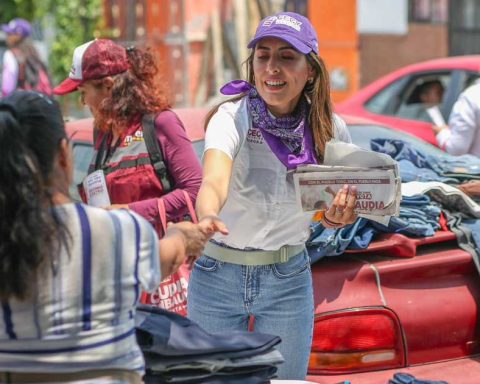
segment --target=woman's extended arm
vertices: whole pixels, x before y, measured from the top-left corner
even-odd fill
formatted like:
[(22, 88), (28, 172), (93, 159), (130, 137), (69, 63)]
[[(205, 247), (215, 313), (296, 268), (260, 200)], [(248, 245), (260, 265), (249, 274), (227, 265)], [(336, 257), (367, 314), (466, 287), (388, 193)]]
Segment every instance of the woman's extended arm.
[(216, 224), (216, 229), (225, 234), (229, 233), (223, 222), (218, 218), (218, 214), (223, 206), (227, 198), (232, 170), (233, 161), (227, 154), (220, 150), (216, 149), (210, 149), (205, 152), (204, 161), (203, 180), (197, 198), (196, 209), (198, 217), (200, 221), (209, 221)]

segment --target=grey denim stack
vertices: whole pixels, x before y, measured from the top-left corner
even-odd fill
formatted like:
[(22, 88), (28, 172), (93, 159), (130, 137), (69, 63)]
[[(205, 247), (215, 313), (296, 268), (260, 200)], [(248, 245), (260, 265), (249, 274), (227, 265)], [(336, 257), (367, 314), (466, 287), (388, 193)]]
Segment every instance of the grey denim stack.
[(281, 354), (274, 347), (282, 341), (278, 336), (268, 335), (254, 332), (240, 331), (233, 331), (211, 334), (189, 319), (174, 313), (153, 306), (139, 305), (137, 309), (136, 319), (136, 331), (137, 339), (146, 361), (146, 374), (144, 378), (145, 383), (207, 383), (211, 384), (230, 383), (268, 383), (275, 375), (277, 368), (284, 360)]

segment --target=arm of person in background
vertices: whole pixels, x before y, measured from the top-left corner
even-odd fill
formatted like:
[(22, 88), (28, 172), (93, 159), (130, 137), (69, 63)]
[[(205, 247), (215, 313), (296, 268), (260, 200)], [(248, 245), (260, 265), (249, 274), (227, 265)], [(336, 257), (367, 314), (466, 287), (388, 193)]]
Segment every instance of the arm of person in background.
[[(155, 123), (157, 138), (160, 144), (168, 171), (173, 180), (174, 189), (170, 192), (162, 197), (164, 201), (166, 210), (167, 220), (171, 220), (176, 217), (182, 216), (188, 213), (187, 205), (182, 190), (185, 190), (189, 195), (194, 205), (202, 179), (202, 169), (191, 142), (187, 135), (182, 123), (173, 111), (165, 111), (157, 116)], [(130, 203), (128, 207), (145, 218), (150, 221), (155, 221), (158, 217), (158, 206), (156, 198), (149, 199)]]
[(480, 181), (476, 180), (473, 180), (466, 183), (459, 185), (458, 184), (458, 188), (466, 194), (471, 197), (476, 197), (480, 196)]
[(11, 50), (6, 50), (3, 57), (2, 78), (2, 96), (6, 96), (15, 90), (17, 86), (18, 76), (18, 70), (19, 70), (17, 61), (14, 55)]
[(453, 108), (448, 124), (448, 128), (444, 127), (434, 128), (439, 146), (448, 153), (452, 155), (461, 155), (469, 153), (476, 131), (479, 127), (479, 114), (478, 97), (480, 97), (480, 85), (476, 85), (468, 89), (462, 93)]

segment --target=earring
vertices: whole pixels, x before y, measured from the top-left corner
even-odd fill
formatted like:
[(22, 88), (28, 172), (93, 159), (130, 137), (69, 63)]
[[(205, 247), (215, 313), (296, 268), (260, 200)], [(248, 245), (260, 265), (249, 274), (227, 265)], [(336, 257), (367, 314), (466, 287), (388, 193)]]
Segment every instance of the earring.
[(309, 79), (308, 77), (308, 82), (309, 84), (313, 84), (314, 80), (313, 76), (312, 78), (311, 76)]

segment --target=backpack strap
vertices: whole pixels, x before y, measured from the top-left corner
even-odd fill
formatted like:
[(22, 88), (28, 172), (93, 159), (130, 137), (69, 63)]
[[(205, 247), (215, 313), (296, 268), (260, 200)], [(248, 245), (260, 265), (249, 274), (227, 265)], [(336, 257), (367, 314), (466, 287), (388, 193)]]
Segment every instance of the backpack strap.
[(143, 134), (145, 143), (153, 166), (158, 177), (163, 187), (164, 193), (169, 193), (172, 189), (172, 185), (168, 171), (164, 161), (163, 153), (161, 149), (156, 135), (155, 124), (155, 115), (150, 114), (148, 115), (144, 115), (142, 119)]
[(24, 55), (19, 48), (12, 48), (10, 49), (14, 56), (17, 62), (18, 68), (17, 88), (22, 88), (24, 87), (26, 78), (25, 79), (26, 67), (26, 60)]

